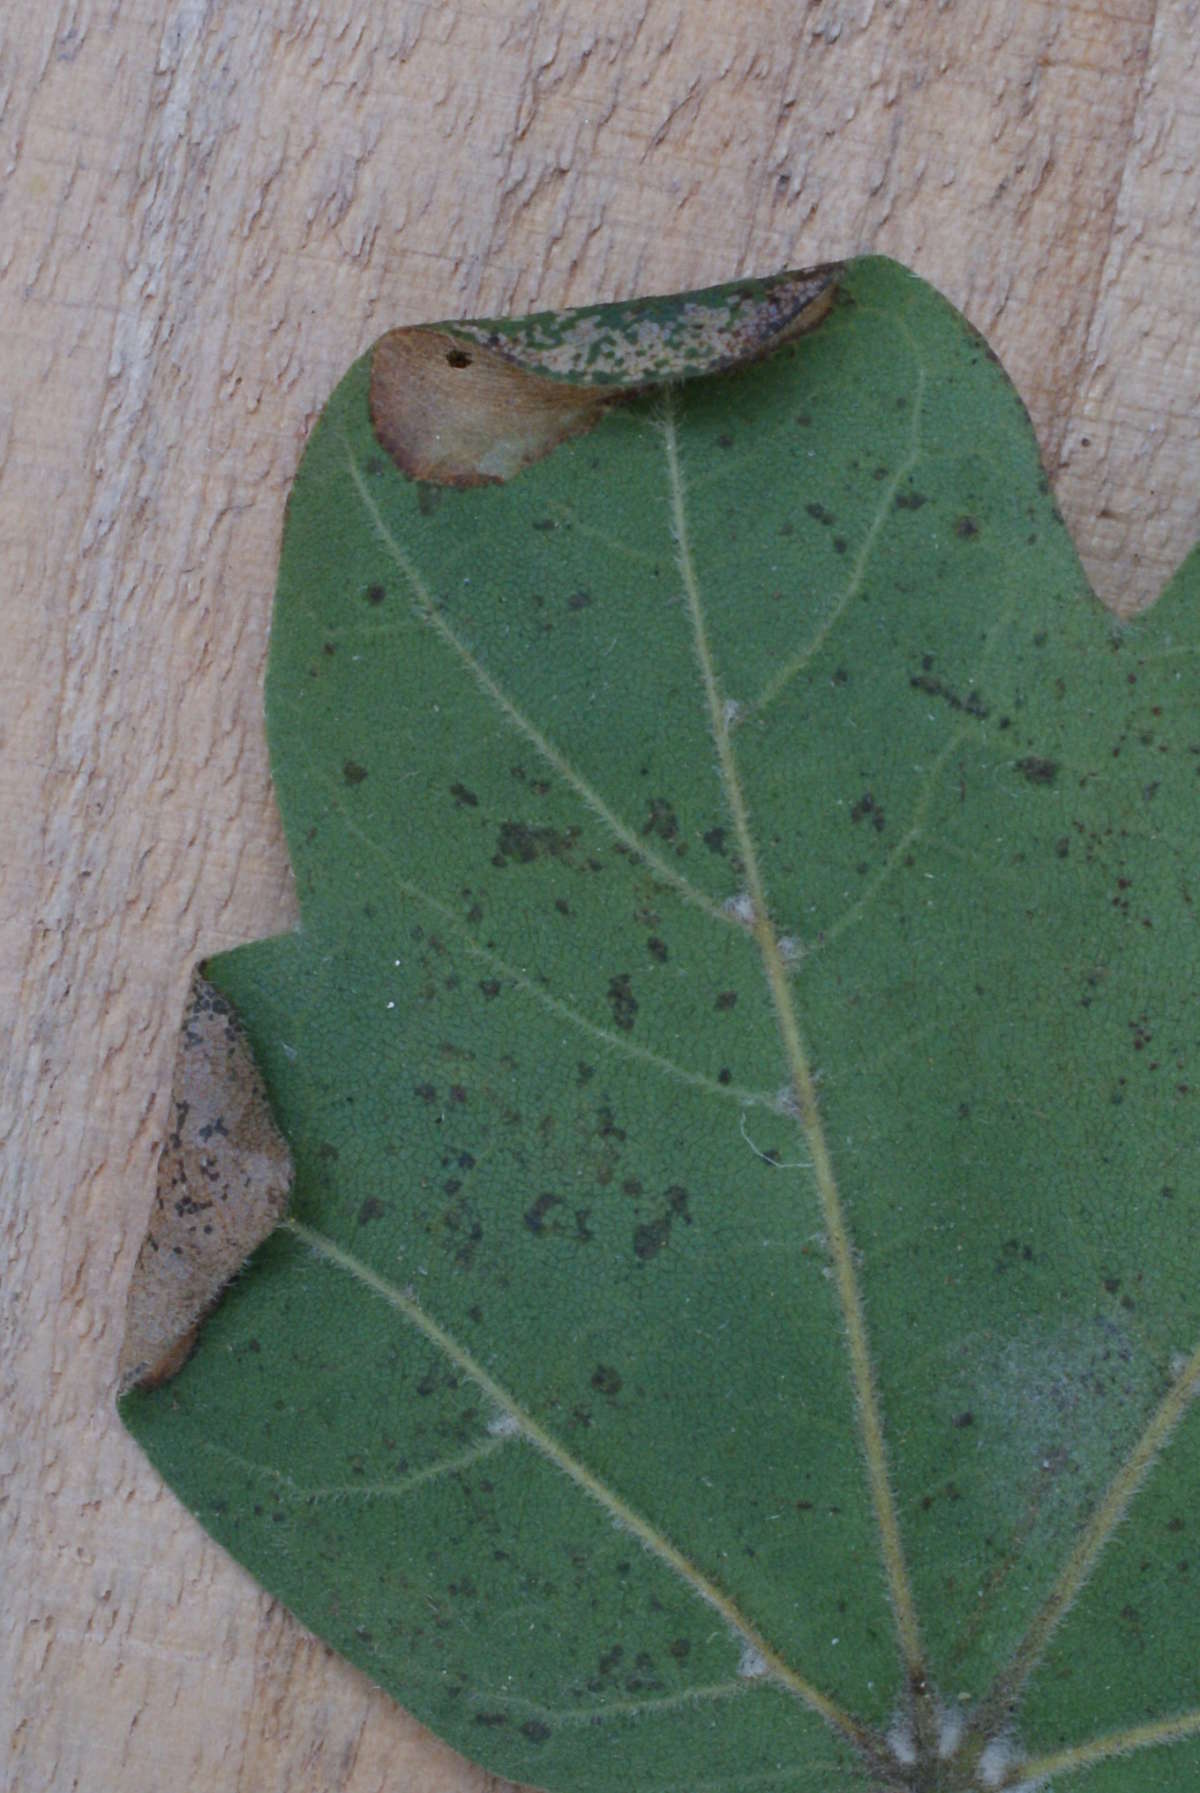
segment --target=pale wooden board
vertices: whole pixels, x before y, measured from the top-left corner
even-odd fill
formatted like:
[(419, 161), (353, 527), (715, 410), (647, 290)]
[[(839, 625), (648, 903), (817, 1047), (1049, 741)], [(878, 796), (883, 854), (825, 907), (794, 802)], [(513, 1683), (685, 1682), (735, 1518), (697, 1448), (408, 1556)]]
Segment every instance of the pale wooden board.
[(195, 956), (289, 926), (297, 912), (265, 767), (260, 688), (282, 505), (307, 430), (347, 362), (389, 324), (609, 298), (882, 248), (939, 284), (991, 338), (1027, 399), (1070, 523), (1106, 599), (1143, 603), (1200, 532), (1200, 16), (1195, 5), (1132, 0), (1120, 11), (1031, 0), (825, 0), (804, 6), (668, 0), (476, 0), (474, 5), (318, 0), (64, 0), (7, 10), (0, 60), (0, 540), (2, 544), (0, 980), (5, 1028), (0, 1609), (0, 1780), (24, 1793), (201, 1787), (210, 1793), (479, 1787), (480, 1779), (306, 1636), (210, 1544), (143, 1463), (111, 1409), (124, 1290), (149, 1209), (176, 1023)]

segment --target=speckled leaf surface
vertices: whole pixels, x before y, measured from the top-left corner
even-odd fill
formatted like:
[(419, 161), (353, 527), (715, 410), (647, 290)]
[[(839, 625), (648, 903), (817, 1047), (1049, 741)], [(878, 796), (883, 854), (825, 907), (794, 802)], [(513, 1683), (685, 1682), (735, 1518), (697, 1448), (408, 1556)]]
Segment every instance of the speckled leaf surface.
[[(302, 902), (301, 929), (208, 962), (207, 975), (242, 1015), (297, 1168), (292, 1213), (225, 1297), (176, 1381), (125, 1398), (125, 1422), (206, 1528), (302, 1619), (459, 1749), (502, 1774), (555, 1789), (958, 1789), (1028, 1785), (1149, 1793), (1200, 1779), (1200, 1117), (1196, 819), (1200, 789), (1200, 567), (1193, 557), (1148, 617), (1122, 630), (1094, 602), (1048, 492), (1024, 410), (983, 343), (935, 293), (887, 261), (851, 263), (826, 320), (760, 362), (619, 402), (504, 482), (455, 487), (406, 479), (371, 427), (369, 357), (346, 375), (312, 436), (289, 503), (267, 688), (272, 764)], [(521, 339), (544, 380), (562, 376), (544, 323)]]

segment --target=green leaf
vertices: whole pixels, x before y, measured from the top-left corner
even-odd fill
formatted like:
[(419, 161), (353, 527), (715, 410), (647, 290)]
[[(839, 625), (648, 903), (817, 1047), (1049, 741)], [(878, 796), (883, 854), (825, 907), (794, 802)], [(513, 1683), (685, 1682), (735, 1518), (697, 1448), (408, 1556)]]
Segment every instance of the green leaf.
[[(500, 383), (505, 481), (455, 486), (408, 480), (380, 448), (392, 407), (436, 459), (462, 418), (420, 409), (421, 369), (371, 398), (370, 357), (347, 374), (314, 432), (289, 502), (267, 691), (274, 774), (301, 896), (302, 928), (211, 961), (206, 973), (243, 1017), (297, 1167), (292, 1213), (230, 1290), (176, 1381), (125, 1399), (125, 1422), (204, 1525), (302, 1619), (463, 1752), (502, 1774), (554, 1789), (942, 1789), (1031, 1785), (1147, 1793), (1200, 1776), (1200, 1415), (1200, 1001), (1197, 994), (1200, 558), (1193, 556), (1150, 615), (1122, 629), (1095, 604), (1047, 488), (1025, 412), (986, 346), (942, 299), (893, 263), (852, 263), (821, 327), (730, 373), (702, 373), (741, 354), (672, 344), (673, 320), (779, 299), (763, 285), (657, 304), (652, 321), (686, 380), (600, 405), (577, 385), (559, 445), (538, 459), (512, 402), (580, 374), (579, 344), (627, 383), (655, 374), (637, 308), (431, 336), (430, 361)], [(471, 424), (439, 478), (496, 480)]]

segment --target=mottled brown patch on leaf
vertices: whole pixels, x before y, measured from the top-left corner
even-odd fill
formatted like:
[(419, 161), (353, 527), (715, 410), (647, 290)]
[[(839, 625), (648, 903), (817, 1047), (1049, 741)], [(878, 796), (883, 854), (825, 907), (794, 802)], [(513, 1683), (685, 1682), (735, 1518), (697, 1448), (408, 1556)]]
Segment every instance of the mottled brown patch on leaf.
[(393, 330), (376, 343), (371, 362), (369, 405), (376, 436), (404, 474), (427, 484), (462, 487), (505, 482), (570, 438), (591, 429), (609, 407), (659, 385), (742, 366), (814, 328), (828, 312), (836, 290), (839, 267), (831, 265), (689, 294), (508, 320), (484, 320)]
[(177, 1373), (189, 1354), (204, 1316), (251, 1253), (284, 1217), (293, 1174), (290, 1152), (271, 1115), (266, 1091), (240, 1021), (230, 1003), (197, 972), (193, 978), (174, 1065), (169, 1125), (160, 1156), (154, 1206), (130, 1286), (120, 1367), (121, 1393), (138, 1383), (151, 1387)]
[(667, 382), (705, 376), (754, 362), (819, 324), (832, 306), (842, 265), (827, 264), (690, 292), (513, 319), (459, 321), (451, 327), (464, 349), (478, 342), (531, 372), (627, 394)]

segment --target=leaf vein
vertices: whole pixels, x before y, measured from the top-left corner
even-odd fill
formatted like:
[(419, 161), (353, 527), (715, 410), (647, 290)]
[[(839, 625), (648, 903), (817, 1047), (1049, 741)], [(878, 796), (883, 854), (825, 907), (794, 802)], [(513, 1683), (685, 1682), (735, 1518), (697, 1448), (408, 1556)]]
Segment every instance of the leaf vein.
[(1105, 1761), (1153, 1747), (1168, 1745), (1200, 1736), (1200, 1708), (1168, 1718), (1105, 1734), (1084, 1743), (1023, 1760), (1013, 1774), (1019, 1785), (1027, 1783), (1041, 1785), (1053, 1774), (1089, 1768)]
[(693, 1564), (667, 1536), (567, 1450), (461, 1344), (422, 1307), (413, 1294), (395, 1286), (333, 1240), (293, 1216), (282, 1221), (280, 1226), (329, 1264), (354, 1278), (361, 1286), (383, 1299), (465, 1376), (512, 1422), (520, 1436), (628, 1532), (721, 1617), (739, 1639), (762, 1658), (769, 1676), (797, 1696), (849, 1740), (863, 1748), (872, 1748), (874, 1740), (848, 1712), (785, 1662), (722, 1589)]
[(1196, 1346), (1169, 1387), (1091, 1517), (1007, 1667), (998, 1677), (983, 1704), (984, 1713), (998, 1712), (1016, 1697), (1034, 1672), (1056, 1630), (1080, 1594), (1104, 1550), (1124, 1518), (1140, 1487), (1158, 1460), (1189, 1405), (1200, 1390), (1200, 1344)]
[(763, 713), (797, 676), (815, 659), (852, 602), (861, 591), (875, 546), (904, 479), (919, 462), (921, 420), (926, 384), (925, 367), (918, 361), (909, 448), (890, 479), (883, 485), (878, 506), (853, 562), (841, 595), (832, 606), (809, 642), (783, 663), (766, 683), (759, 695), (745, 706), (738, 717), (739, 726)]
[(201, 1440), (204, 1450), (234, 1462), (246, 1472), (274, 1483), (284, 1499), (304, 1502), (397, 1499), (424, 1485), (461, 1471), (491, 1456), (520, 1434), (502, 1431), (478, 1441), (452, 1457), (439, 1460), (401, 1477), (374, 1483), (359, 1482), (308, 1487), (299, 1485), (288, 1473), (269, 1465), (257, 1464), (210, 1440)]
[(570, 787), (584, 805), (620, 843), (651, 868), (658, 879), (674, 889), (682, 898), (726, 926), (740, 927), (737, 918), (692, 883), (621, 819), (548, 737), (543, 734), (474, 655), (443, 614), (412, 561), (389, 528), (352, 455), (346, 457), (353, 481), (375, 530), (409, 586), (419, 620), (435, 632), (508, 724), (530, 743), (546, 764)]
[[(778, 1096), (739, 1085), (721, 1083), (704, 1073), (686, 1067), (587, 1018), (488, 947), (484, 947), (469, 934), (463, 921), (450, 907), (397, 872), (385, 848), (343, 810), (342, 819), (345, 828), (378, 857), (397, 889), (414, 901), (424, 905), (457, 934), (469, 954), (502, 977), (516, 989), (608, 1049), (656, 1070), (673, 1080), (743, 1106), (778, 1107)], [(324, 785), (339, 801), (341, 795), (334, 780), (310, 758), (309, 762), (314, 782)]]
[(492, 1693), (477, 1690), (472, 1694), (473, 1704), (518, 1710), (556, 1725), (579, 1724), (600, 1725), (611, 1719), (652, 1716), (658, 1712), (736, 1697), (770, 1684), (764, 1677), (739, 1677), (733, 1680), (688, 1688), (653, 1699), (624, 1699), (597, 1701), (592, 1707), (558, 1708), (512, 1695), (504, 1689)]

